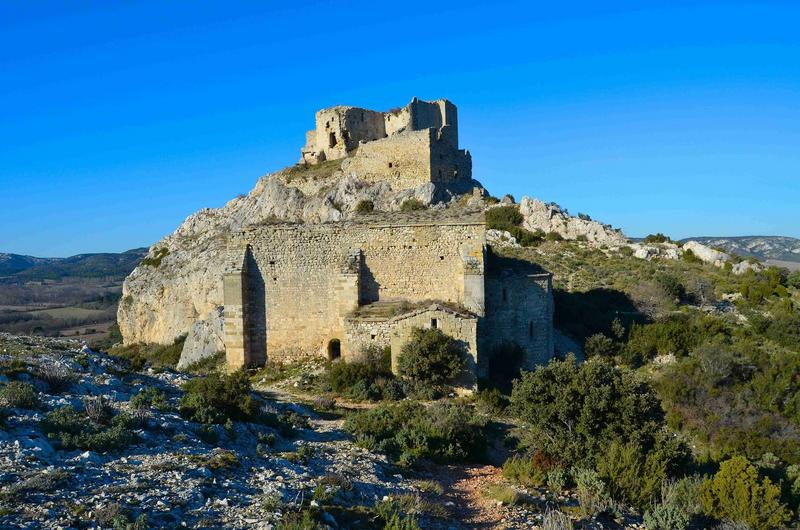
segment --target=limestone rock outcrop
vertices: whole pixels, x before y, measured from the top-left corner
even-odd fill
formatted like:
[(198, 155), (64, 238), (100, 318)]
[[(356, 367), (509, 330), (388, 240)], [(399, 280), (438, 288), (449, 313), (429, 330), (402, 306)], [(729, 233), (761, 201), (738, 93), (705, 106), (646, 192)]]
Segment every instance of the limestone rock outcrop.
[(618, 246), (626, 244), (627, 239), (621, 231), (613, 229), (610, 225), (599, 223), (588, 218), (576, 217), (570, 215), (558, 205), (554, 203), (547, 204), (540, 200), (527, 197), (523, 197), (520, 202), (520, 213), (524, 216), (523, 228), (532, 231), (540, 230), (546, 233), (555, 232), (561, 235), (566, 240), (585, 239), (591, 243)]

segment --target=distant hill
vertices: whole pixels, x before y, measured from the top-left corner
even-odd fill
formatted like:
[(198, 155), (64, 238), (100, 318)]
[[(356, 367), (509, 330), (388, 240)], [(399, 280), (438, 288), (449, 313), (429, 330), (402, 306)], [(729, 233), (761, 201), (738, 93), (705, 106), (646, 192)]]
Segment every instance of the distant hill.
[(147, 248), (137, 248), (121, 253), (106, 253), (82, 254), (64, 258), (40, 258), (16, 254), (0, 253), (0, 280), (15, 282), (45, 280), (59, 280), (65, 278), (82, 278), (125, 277), (130, 273), (147, 253)]
[(711, 247), (720, 247), (730, 252), (743, 256), (752, 256), (769, 263), (794, 268), (800, 266), (800, 244), (800, 239), (781, 236), (749, 236), (727, 237), (704, 237), (691, 237), (682, 240), (683, 242), (693, 240)]

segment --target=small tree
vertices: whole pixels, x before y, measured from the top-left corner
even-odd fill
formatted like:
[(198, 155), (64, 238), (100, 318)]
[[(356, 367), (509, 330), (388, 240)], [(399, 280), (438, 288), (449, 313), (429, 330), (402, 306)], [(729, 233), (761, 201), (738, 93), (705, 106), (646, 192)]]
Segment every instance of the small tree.
[(613, 340), (602, 333), (597, 333), (587, 338), (584, 344), (584, 352), (587, 357), (593, 357), (597, 356), (604, 357), (610, 357), (616, 354), (617, 348)]
[(463, 367), (464, 361), (461, 349), (453, 338), (445, 334), (441, 330), (434, 328), (427, 329), (413, 328), (409, 341), (404, 345), (398, 358), (398, 370), (401, 375), (410, 379), (434, 385), (445, 384), (458, 376)]
[(765, 530), (782, 527), (791, 517), (789, 510), (781, 502), (781, 489), (766, 477), (760, 480), (758, 470), (745, 457), (737, 456), (722, 463), (718, 472), (711, 478), (706, 480), (701, 487), (700, 495), (706, 514), (716, 518), (748, 523), (749, 527), (755, 530)]

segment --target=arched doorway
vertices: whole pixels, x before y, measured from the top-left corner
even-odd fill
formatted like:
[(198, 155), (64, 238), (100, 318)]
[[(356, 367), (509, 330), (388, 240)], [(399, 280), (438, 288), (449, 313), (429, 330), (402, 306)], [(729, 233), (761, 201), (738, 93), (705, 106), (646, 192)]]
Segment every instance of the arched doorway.
[(341, 356), (341, 344), (339, 339), (334, 339), (329, 340), (327, 351), (328, 349), (328, 360), (333, 361), (339, 359)]

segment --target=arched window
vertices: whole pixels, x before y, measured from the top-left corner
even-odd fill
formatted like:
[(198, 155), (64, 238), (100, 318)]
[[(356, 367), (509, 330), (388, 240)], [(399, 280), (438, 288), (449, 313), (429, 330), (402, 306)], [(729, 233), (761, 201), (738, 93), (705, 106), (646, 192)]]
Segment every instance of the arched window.
[(332, 361), (339, 359), (341, 356), (341, 344), (339, 339), (333, 339), (329, 340), (328, 347), (328, 359)]

